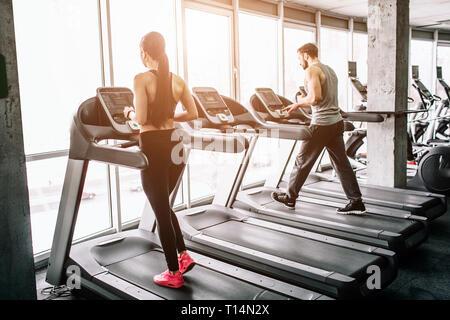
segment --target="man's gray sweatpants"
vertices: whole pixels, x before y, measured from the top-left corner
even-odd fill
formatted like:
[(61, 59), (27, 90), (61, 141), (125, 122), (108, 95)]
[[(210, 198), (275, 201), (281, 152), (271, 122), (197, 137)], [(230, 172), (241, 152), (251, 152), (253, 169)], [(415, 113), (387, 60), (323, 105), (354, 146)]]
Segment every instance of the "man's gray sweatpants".
[(345, 147), (343, 139), (344, 125), (343, 121), (339, 121), (338, 123), (327, 126), (310, 125), (311, 134), (311, 138), (303, 141), (300, 151), (297, 155), (293, 169), (291, 173), (288, 185), (287, 194), (291, 199), (296, 199), (315, 162), (323, 149), (326, 148), (329, 154), (333, 167), (339, 178), (344, 191), (349, 200), (361, 200), (361, 192), (356, 177), (345, 152)]

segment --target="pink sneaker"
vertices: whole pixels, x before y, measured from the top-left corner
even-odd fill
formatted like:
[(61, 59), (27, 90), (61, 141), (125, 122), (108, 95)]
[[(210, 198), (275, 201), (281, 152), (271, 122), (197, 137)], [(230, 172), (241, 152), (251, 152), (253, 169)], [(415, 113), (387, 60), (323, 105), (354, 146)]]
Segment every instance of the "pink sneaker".
[(181, 272), (177, 272), (174, 276), (168, 271), (170, 270), (166, 270), (166, 271), (153, 277), (154, 282), (159, 285), (164, 286), (175, 288), (178, 288), (184, 285), (184, 281)]
[(195, 265), (195, 261), (191, 258), (187, 252), (184, 252), (181, 257), (178, 257), (179, 267), (180, 273), (183, 274), (191, 270)]

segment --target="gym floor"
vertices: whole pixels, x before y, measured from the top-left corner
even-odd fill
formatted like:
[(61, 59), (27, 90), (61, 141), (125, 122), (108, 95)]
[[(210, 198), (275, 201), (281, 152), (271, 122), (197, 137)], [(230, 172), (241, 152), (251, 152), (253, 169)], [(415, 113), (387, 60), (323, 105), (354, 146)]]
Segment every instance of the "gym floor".
[(430, 224), (430, 234), (428, 239), (420, 247), (401, 263), (396, 280), (389, 286), (379, 294), (378, 299), (399, 300), (407, 299), (416, 300), (446, 300), (450, 299), (450, 198), (447, 198), (448, 205), (446, 214), (438, 218)]
[[(378, 300), (446, 300), (450, 299), (450, 198), (447, 198), (448, 202), (447, 213), (435, 220), (430, 225), (430, 234), (428, 239), (409, 257), (402, 262), (396, 279), (390, 286), (371, 298)], [(48, 298), (48, 295), (41, 294), (41, 290), (50, 286), (45, 281), (46, 268), (36, 271), (36, 278), (38, 299), (42, 300)], [(76, 296), (68, 295), (70, 296), (55, 298), (59, 300), (78, 300), (84, 298)]]

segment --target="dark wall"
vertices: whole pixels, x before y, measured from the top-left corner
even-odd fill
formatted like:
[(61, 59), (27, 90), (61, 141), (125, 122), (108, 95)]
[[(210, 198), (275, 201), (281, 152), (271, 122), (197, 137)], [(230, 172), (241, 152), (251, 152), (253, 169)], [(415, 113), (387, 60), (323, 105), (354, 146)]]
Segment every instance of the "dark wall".
[(6, 75), (7, 86), (0, 97), (0, 300), (11, 299), (36, 299), (36, 290), (34, 270), (34, 262), (32, 248), (30, 214), (25, 161), (20, 103), (14, 28), (13, 19), (12, 0), (0, 0), (0, 52), (4, 57), (4, 68), (0, 68)]

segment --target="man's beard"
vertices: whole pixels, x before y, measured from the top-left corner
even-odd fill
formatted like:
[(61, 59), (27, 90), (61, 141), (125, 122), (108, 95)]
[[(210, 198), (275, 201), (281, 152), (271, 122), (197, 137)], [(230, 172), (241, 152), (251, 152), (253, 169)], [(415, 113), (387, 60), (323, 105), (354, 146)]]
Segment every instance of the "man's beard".
[(308, 60), (307, 62), (306, 59), (302, 65), (303, 70), (306, 70), (309, 66)]

